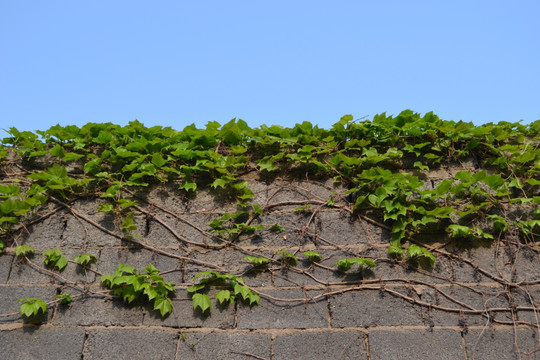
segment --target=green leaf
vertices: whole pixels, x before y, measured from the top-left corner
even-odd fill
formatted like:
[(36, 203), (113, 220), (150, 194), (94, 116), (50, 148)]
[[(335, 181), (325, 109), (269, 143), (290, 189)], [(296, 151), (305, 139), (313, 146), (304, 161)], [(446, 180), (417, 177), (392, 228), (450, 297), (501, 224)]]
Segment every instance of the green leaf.
[(232, 295), (230, 291), (225, 289), (220, 291), (216, 294), (216, 298), (222, 306), (225, 303), (232, 301), (234, 297), (234, 295)]
[(412, 261), (410, 260), (418, 261), (422, 258), (427, 260), (430, 266), (432, 266), (435, 262), (435, 257), (426, 249), (417, 245), (413, 244), (410, 244), (407, 250), (406, 256), (407, 260)]
[(75, 257), (74, 261), (79, 264), (84, 268), (91, 264), (93, 262), (97, 261), (97, 257), (94, 255), (89, 253), (85, 253)]
[(164, 317), (172, 313), (173, 309), (173, 305), (171, 299), (167, 297), (163, 298), (157, 298), (154, 303), (154, 310), (159, 310), (162, 317)]
[(313, 251), (305, 251), (304, 253), (303, 251), (303, 256), (307, 258), (309, 261), (314, 262), (319, 262), (323, 259), (322, 258), (321, 254), (317, 253)]
[(130, 231), (136, 230), (137, 228), (133, 220), (133, 213), (129, 213), (124, 219), (120, 228), (123, 230)]
[(209, 296), (205, 294), (198, 293), (194, 293), (192, 296), (193, 307), (195, 311), (197, 308), (201, 308), (200, 309), (203, 314), (207, 309), (210, 313), (211, 311), (211, 302)]
[(16, 246), (15, 251), (16, 256), (27, 256), (32, 254), (36, 251), (33, 248), (27, 245), (19, 245), (21, 246)]
[(162, 154), (160, 153), (156, 153), (154, 154), (153, 155), (151, 161), (157, 168), (160, 168), (164, 166), (167, 162), (167, 160), (163, 158)]
[(62, 293), (58, 295), (56, 295), (57, 300), (58, 299), (62, 299), (58, 302), (63, 305), (71, 303), (73, 301), (70, 293)]
[(282, 249), (284, 250), (280, 250), (275, 254), (280, 255), (280, 259), (282, 262), (292, 266), (296, 265), (297, 261), (297, 258), (292, 254), (287, 251), (288, 250)]
[(451, 225), (449, 225), (447, 229), (450, 231), (450, 234), (452, 238), (453, 238), (474, 237), (474, 235), (469, 227), (455, 224)]
[(245, 256), (243, 259), (250, 262), (253, 266), (258, 267), (266, 266), (270, 261), (268, 258), (262, 257), (249, 256)]
[(38, 315), (40, 311), (45, 314), (47, 310), (47, 304), (42, 300), (38, 298), (21, 298), (17, 301), (22, 303), (20, 306), (20, 315), (23, 316), (29, 317)]

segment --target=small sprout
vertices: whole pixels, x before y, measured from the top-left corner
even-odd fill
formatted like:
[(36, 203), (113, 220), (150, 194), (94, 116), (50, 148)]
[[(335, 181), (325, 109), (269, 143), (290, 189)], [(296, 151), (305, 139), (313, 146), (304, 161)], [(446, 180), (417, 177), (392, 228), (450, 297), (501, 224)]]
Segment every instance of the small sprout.
[(43, 257), (45, 257), (44, 262), (44, 264), (50, 268), (54, 269), (55, 268), (59, 271), (63, 270), (68, 263), (68, 259), (61, 255), (61, 251), (58, 249), (49, 249), (43, 253)]
[(58, 302), (63, 305), (71, 303), (73, 301), (70, 293), (62, 293), (58, 295), (56, 295), (57, 300), (58, 299), (62, 299)]
[(35, 251), (33, 248), (27, 245), (20, 245), (15, 248), (15, 252), (16, 256), (28, 256), (34, 253)]
[(311, 262), (320, 262), (322, 259), (322, 255), (313, 251), (305, 251), (304, 253), (303, 251), (303, 256), (309, 260)]
[(288, 250), (282, 249), (284, 250), (280, 250), (275, 254), (280, 255), (280, 260), (284, 263), (292, 266), (296, 265), (297, 261), (297, 260), (296, 256), (295, 256), (287, 251)]
[(435, 262), (435, 258), (429, 251), (424, 248), (414, 244), (411, 244), (408, 248), (406, 254), (406, 259), (411, 262), (415, 262), (426, 268), (433, 266)]
[(348, 271), (354, 264), (358, 264), (359, 268), (361, 271), (368, 267), (372, 268), (376, 266), (375, 262), (369, 259), (361, 258), (345, 258), (339, 260), (334, 264), (336, 265), (339, 271), (344, 272)]
[(275, 223), (269, 227), (269, 231), (274, 232), (284, 232), (285, 230), (285, 228), (279, 223)]
[(85, 268), (91, 264), (93, 262), (97, 261), (97, 257), (96, 256), (92, 254), (86, 253), (87, 254), (82, 254), (76, 257), (75, 257), (74, 261), (79, 264), (84, 268)]
[(243, 259), (250, 262), (254, 267), (262, 267), (268, 265), (268, 264), (270, 261), (268, 258), (262, 257), (247, 256), (243, 258)]

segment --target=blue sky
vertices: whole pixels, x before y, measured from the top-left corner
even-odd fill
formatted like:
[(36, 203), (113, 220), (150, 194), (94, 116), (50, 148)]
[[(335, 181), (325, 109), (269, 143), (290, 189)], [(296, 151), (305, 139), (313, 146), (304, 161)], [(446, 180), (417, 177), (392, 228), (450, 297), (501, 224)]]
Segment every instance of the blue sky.
[(46, 129), (56, 124), (81, 126), (88, 122), (111, 122), (123, 125), (136, 118), (148, 126), (161, 125), (180, 129), (192, 123), (202, 128), (209, 120), (224, 123), (233, 118), (241, 118), (254, 127), (262, 124), (290, 126), (306, 120), (327, 129), (344, 114), (371, 118), (378, 113), (397, 114), (406, 108), (422, 113), (433, 111), (443, 119), (471, 121), (476, 123), (523, 120), (525, 124), (540, 119), (540, 32), (538, 25), (539, 1), (338, 1), (253, 1), (14, 1), (0, 0), (0, 128), (16, 127), (20, 130)]

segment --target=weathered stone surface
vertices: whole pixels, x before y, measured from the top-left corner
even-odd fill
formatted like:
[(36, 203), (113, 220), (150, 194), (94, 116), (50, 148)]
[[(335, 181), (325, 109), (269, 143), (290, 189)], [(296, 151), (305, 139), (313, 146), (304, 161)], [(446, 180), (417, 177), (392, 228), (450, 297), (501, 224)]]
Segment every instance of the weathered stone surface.
[(364, 343), (365, 335), (358, 331), (334, 331), (326, 330), (324, 331), (305, 331), (293, 333), (286, 333), (276, 336), (273, 346), (275, 360), (286, 359), (304, 360), (321, 359), (368, 359)]
[(80, 359), (82, 353), (85, 336), (85, 331), (81, 328), (43, 328), (32, 326), (26, 326), (20, 329), (9, 331), (0, 331), (0, 347), (3, 359), (8, 359), (43, 360), (47, 359), (56, 360), (67, 360)]
[(119, 299), (112, 300), (96, 298), (85, 298), (68, 305), (59, 305), (54, 320), (54, 325), (68, 325), (91, 326), (97, 325), (104, 326), (140, 326), (143, 322), (143, 314), (142, 307), (138, 304), (133, 303), (129, 305), (124, 303)]
[(466, 342), (467, 352), (468, 358), (477, 360), (490, 359), (515, 359), (519, 358), (526, 359), (540, 359), (540, 344), (537, 330), (531, 329), (517, 328), (513, 329), (510, 327), (503, 329), (494, 329), (487, 327), (486, 328), (470, 330), (464, 337)]
[(444, 360), (466, 359), (460, 332), (452, 330), (420, 329), (400, 329), (399, 328), (386, 330), (370, 330), (368, 335), (369, 341), (370, 358), (375, 360), (380, 359), (384, 360), (389, 359), (400, 359), (423, 360), (439, 359)]
[(132, 360), (135, 359), (174, 359), (178, 340), (178, 335), (176, 332), (153, 330), (121, 329), (104, 329), (102, 330), (92, 330), (88, 332), (88, 338), (83, 355), (85, 360), (120, 359)]
[(252, 359), (255, 357), (261, 359), (271, 359), (271, 335), (267, 334), (253, 333), (229, 333), (219, 332), (193, 333), (185, 332), (185, 340), (180, 340), (177, 359), (187, 360), (194, 359)]
[(56, 248), (62, 246), (63, 242), (63, 237), (66, 221), (66, 213), (58, 212), (41, 221), (28, 227), (28, 233), (25, 234), (23, 243), (37, 250), (43, 250), (51, 248)]
[(14, 257), (15, 256), (3, 254), (0, 257), (0, 284), (4, 284), (7, 282), (11, 269), (11, 265), (13, 261)]
[[(56, 287), (52, 286), (9, 286), (3, 285), (5, 286), (0, 286), (0, 314), (15, 314), (9, 317), (0, 317), (0, 323), (17, 320), (22, 321), (22, 319), (19, 315), (20, 303), (18, 300), (22, 298), (39, 298), (46, 302), (54, 300), (57, 293)], [(50, 321), (55, 308), (49, 307), (46, 314), (40, 313), (36, 318), (26, 319), (23, 320), (27, 322), (38, 323)]]
[[(362, 327), (385, 326), (418, 325), (424, 325), (420, 309), (404, 299), (380, 290), (363, 290), (359, 291), (352, 291), (334, 296), (330, 300), (330, 309), (332, 317), (332, 327), (340, 328), (345, 327)], [(392, 289), (408, 296), (414, 296), (410, 289), (399, 287)]]
[[(291, 329), (318, 328), (324, 328), (328, 327), (328, 307), (326, 299), (321, 299), (315, 302), (309, 302), (305, 303), (298, 301), (287, 303), (261, 298), (260, 305), (250, 307), (244, 304), (238, 304), (237, 328), (242, 329), (262, 329), (266, 328), (281, 329), (287, 328)], [(291, 299), (300, 299), (313, 297), (321, 293), (316, 291), (308, 291), (305, 293), (299, 290), (275, 290), (264, 292), (276, 298)]]

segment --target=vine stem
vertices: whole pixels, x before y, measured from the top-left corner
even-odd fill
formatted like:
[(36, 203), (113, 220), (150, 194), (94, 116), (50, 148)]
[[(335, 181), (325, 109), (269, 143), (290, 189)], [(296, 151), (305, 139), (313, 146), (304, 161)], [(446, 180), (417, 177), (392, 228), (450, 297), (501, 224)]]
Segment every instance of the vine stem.
[(121, 240), (129, 242), (136, 245), (166, 256), (180, 260), (191, 262), (217, 269), (221, 271), (225, 272), (225, 269), (215, 264), (196, 259), (174, 254), (167, 252), (155, 247), (138, 242), (129, 237), (117, 234), (116, 233), (105, 228), (94, 221), (83, 215), (78, 212), (70, 206), (66, 204), (55, 198), (51, 198), (56, 202), (64, 206), (70, 210), (74, 215), (79, 217), (90, 224), (102, 231), (108, 234)]

